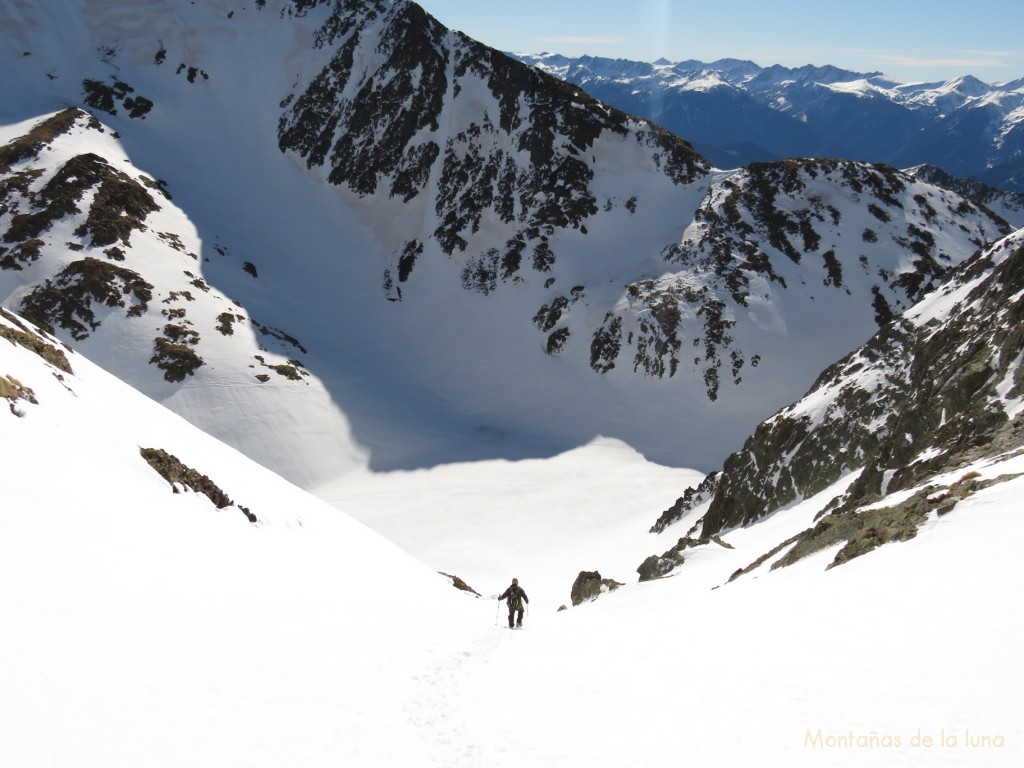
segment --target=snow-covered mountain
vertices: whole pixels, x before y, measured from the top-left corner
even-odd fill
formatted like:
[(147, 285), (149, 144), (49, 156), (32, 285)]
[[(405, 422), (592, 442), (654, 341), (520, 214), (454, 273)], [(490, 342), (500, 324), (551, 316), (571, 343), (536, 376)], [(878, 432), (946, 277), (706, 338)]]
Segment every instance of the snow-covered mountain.
[(391, 469), (482, 457), (548, 456), (606, 435), (672, 466), (715, 467), (761, 419), (801, 394), (821, 369), (869, 337), (881, 321), (917, 300), (948, 269), (1009, 230), (1005, 221), (960, 195), (881, 167), (849, 162), (782, 162), (731, 172), (716, 171), (683, 140), (595, 101), (580, 90), (441, 26), (412, 2), (55, 2), (5, 2), (0, 4), (3, 33), (0, 138), (0, 303), (47, 327), (125, 381), (305, 488), (317, 487), (359, 468)]
[[(1021, 763), (1020, 590), (1020, 293), (1020, 238), (977, 188), (857, 162), (798, 160), (718, 172), (681, 140), (439, 26), (412, 3), (360, 1), (0, 2), (0, 439), (0, 762), (5, 766), (244, 766), (606, 767), (676, 761), (705, 765), (893, 765), (931, 760), (970, 767)], [(771, 410), (797, 399), (821, 370), (881, 328), (874, 340), (824, 373), (812, 395), (766, 422), (717, 476), (674, 508), (681, 516), (660, 535), (649, 530), (654, 515), (704, 474), (679, 465), (717, 466)], [(525, 631), (504, 630), (504, 607), (491, 600), (515, 575), (531, 597)], [(581, 571), (616, 590), (561, 612)], [(485, 597), (456, 590), (438, 571), (459, 577)]]
[(914, 538), (920, 526), (957, 510), (959, 504), (985, 488), (1004, 485), (1020, 477), (1024, 452), (1024, 383), (1021, 365), (1023, 355), (1024, 230), (1018, 230), (953, 271), (940, 288), (885, 326), (868, 343), (825, 370), (805, 397), (762, 423), (741, 448), (727, 459), (722, 469), (691, 489), (660, 517), (653, 529), (663, 531), (685, 520), (693, 524), (673, 548), (645, 564), (649, 575), (669, 573), (691, 547), (703, 545), (725, 530), (747, 525), (810, 497), (827, 497), (811, 526), (777, 543), (756, 566), (774, 558), (773, 567), (789, 564), (823, 548), (841, 545), (833, 563), (839, 564), (889, 542)]
[(926, 163), (936, 165), (953, 174), (981, 180), (999, 188), (1024, 192), (1020, 166), (1024, 156), (1024, 80), (989, 85), (969, 75), (946, 82), (900, 83), (879, 73), (857, 73), (830, 66), (790, 68), (780, 66), (760, 67), (752, 62), (728, 59), (708, 63), (696, 61), (646, 63), (586, 56), (576, 58), (547, 54), (513, 54), (521, 60), (582, 87), (602, 101), (654, 121), (688, 140), (715, 164), (724, 167), (787, 157), (840, 157), (907, 167)]

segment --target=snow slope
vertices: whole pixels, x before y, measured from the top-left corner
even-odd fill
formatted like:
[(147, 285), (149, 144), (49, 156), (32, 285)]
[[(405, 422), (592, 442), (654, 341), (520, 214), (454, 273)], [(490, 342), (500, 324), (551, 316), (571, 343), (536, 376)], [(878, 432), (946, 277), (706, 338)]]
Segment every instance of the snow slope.
[[(727, 576), (780, 536), (806, 526), (820, 505), (815, 498), (725, 537), (735, 549), (704, 549), (674, 578), (628, 585), (589, 604), (556, 613), (553, 604), (568, 597), (561, 571), (546, 560), (592, 562), (624, 541), (647, 537), (620, 479), (610, 475), (601, 501), (593, 496), (584, 453), (632, 468), (643, 483), (664, 475), (607, 441), (548, 463), (480, 464), (467, 486), (490, 480), (506, 506), (529, 509), (553, 490), (551, 471), (556, 470), (572, 517), (594, 516), (588, 539), (556, 516), (526, 515), (534, 545), (509, 532), (507, 515), (481, 515), (467, 526), (462, 503), (451, 503), (451, 476), (439, 475), (437, 484), (400, 482), (368, 503), (383, 519), (404, 517), (409, 542), (421, 541), (433, 567), (467, 567), (463, 577), (486, 593), (507, 585), (509, 564), (521, 565), (532, 608), (522, 633), (499, 628), (500, 605), (466, 595), (371, 532), (197, 430), (73, 353), (66, 356), (74, 373), (59, 371), (8, 337), (14, 328), (37, 350), (41, 339), (13, 316), (0, 317), (0, 375), (33, 395), (1, 400), (3, 506), (0, 510), (0, 686), (0, 752), (5, 766), (336, 766), (615, 766), (678, 761), (722, 765), (887, 765), (1005, 766), (1020, 763), (1023, 737), (1015, 703), (1024, 680), (1016, 658), (1023, 627), (1013, 603), (1023, 586), (1018, 561), (1020, 478), (979, 492), (917, 535), (825, 573), (828, 551), (793, 566), (725, 584)], [(251, 524), (235, 505), (218, 510), (203, 495), (172, 487), (139, 457), (139, 447), (161, 447), (205, 473), (258, 518)], [(437, 548), (437, 523), (462, 530), (462, 551)], [(410, 489), (437, 506), (432, 518), (407, 513)], [(983, 471), (1024, 472), (1019, 458)]]
[[(2, 410), (4, 504), (0, 512), (4, 627), (0, 668), (2, 687), (0, 751), (5, 765), (279, 765), (292, 759), (311, 766), (358, 754), (369, 746), (355, 737), (392, 720), (401, 728), (401, 697), (467, 611), (467, 601), (436, 574), (403, 555), (394, 546), (117, 381), (75, 353), (68, 355), (74, 374), (58, 373), (22, 346), (0, 338), (0, 370), (33, 390), (35, 403), (22, 399)], [(258, 518), (252, 525), (235, 505), (219, 510), (203, 495), (176, 491), (139, 456), (139, 447), (160, 447), (206, 475)], [(410, 625), (418, 626), (423, 644), (408, 644)], [(380, 739), (373, 752), (387, 762), (387, 745)]]

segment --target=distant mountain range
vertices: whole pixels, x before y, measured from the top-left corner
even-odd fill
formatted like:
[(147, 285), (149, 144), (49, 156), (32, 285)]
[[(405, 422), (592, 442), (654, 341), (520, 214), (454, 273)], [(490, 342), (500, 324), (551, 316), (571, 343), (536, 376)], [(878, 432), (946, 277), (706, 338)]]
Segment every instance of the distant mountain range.
[(779, 66), (761, 67), (749, 61), (724, 59), (709, 63), (694, 61), (648, 63), (586, 56), (574, 58), (546, 53), (514, 55), (519, 59), (587, 90), (591, 95), (622, 110), (645, 117), (688, 140), (717, 167), (732, 168), (746, 163), (792, 157), (832, 157), (885, 163), (902, 168), (929, 163), (955, 175), (972, 178), (1005, 190), (1024, 191), (1024, 78), (1002, 84), (987, 84), (971, 76), (933, 83), (900, 83), (879, 73), (857, 73), (830, 66), (790, 68)]

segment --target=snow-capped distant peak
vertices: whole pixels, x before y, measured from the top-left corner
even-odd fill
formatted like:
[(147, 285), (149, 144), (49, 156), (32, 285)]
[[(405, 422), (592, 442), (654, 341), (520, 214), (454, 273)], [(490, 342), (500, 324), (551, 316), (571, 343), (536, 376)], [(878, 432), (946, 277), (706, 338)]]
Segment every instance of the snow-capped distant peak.
[[(1022, 189), (1015, 168), (1024, 149), (1024, 136), (1013, 128), (1019, 121), (1017, 110), (1024, 106), (1024, 91), (1019, 80), (997, 86), (968, 75), (945, 82), (902, 83), (879, 72), (858, 73), (831, 66), (763, 67), (748, 61), (724, 59), (709, 63), (694, 61), (648, 63), (604, 60), (599, 72), (583, 64), (584, 60), (564, 57), (549, 72), (588, 89), (592, 94), (624, 110), (649, 117), (689, 140), (719, 167), (734, 167), (748, 162), (789, 157), (843, 157), (907, 167), (925, 162), (943, 167), (948, 171), (1012, 190)], [(545, 67), (536, 57), (520, 56), (523, 61)]]

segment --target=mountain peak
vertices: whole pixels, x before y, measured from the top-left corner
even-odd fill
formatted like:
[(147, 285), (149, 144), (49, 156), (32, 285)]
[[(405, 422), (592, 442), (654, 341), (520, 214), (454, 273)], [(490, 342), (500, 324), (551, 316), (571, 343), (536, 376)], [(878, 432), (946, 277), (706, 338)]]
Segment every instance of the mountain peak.
[[(0, 195), (0, 302), (26, 313), (127, 381), (288, 478), (312, 488), (356, 470), (413, 468), (472, 458), (549, 455), (589, 440), (595, 432), (628, 442), (649, 457), (671, 465), (713, 467), (757, 421), (797, 395), (838, 350), (852, 348), (983, 243), (1005, 232), (1005, 223), (960, 197), (881, 167), (838, 161), (789, 161), (717, 172), (692, 145), (656, 125), (601, 103), (583, 90), (442, 27), (414, 3), (367, 2), (252, 7), (229, 16), (207, 6), (187, 6), (187, 24), (159, 3), (126, 48), (95, 49), (95, 35), (116, 37), (133, 18), (116, 2), (86, 23), (81, 7), (48, 25), (24, 26), (32, 57), (4, 55), (12, 73), (0, 86), (3, 105), (48, 103), (48, 110), (6, 129)], [(66, 131), (44, 128), (67, 102), (79, 110)]]

